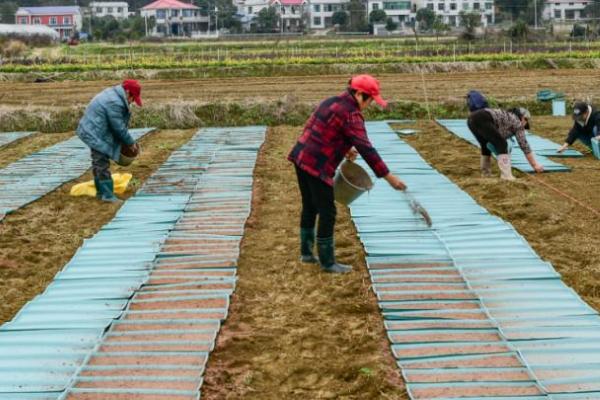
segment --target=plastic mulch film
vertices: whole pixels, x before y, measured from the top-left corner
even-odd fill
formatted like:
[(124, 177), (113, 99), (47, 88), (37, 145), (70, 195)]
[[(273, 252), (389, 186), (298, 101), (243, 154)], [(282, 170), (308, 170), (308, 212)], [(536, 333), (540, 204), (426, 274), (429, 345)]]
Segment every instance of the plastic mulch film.
[(407, 198), (381, 182), (351, 205), (351, 213), (366, 251), (369, 270), (395, 356), (406, 379), (410, 396), (415, 399), (501, 398), (600, 398), (600, 320), (596, 312), (563, 283), (551, 264), (542, 260), (510, 224), (490, 214), (448, 179), (429, 166), (409, 145), (405, 143), (384, 123), (368, 123), (369, 137), (392, 171), (404, 180), (413, 194), (428, 211), (433, 221), (431, 229), (411, 210)]
[(4, 133), (0, 133), (0, 147), (7, 145), (13, 142), (29, 136), (35, 133), (36, 132), (8, 132)]
[[(74, 137), (27, 156), (15, 162), (0, 170), (0, 221), (8, 214), (40, 198), (68, 181), (78, 178), (90, 168), (90, 149), (78, 137)], [(131, 129), (131, 134), (136, 140), (153, 131), (155, 128)]]
[[(232, 236), (218, 237), (179, 229), (182, 221), (200, 224), (200, 219), (189, 220), (188, 216), (201, 217), (196, 213), (188, 214), (190, 207), (215, 205), (198, 197), (205, 171), (198, 171), (196, 167), (207, 159), (206, 167), (220, 155), (213, 144), (223, 141), (217, 133), (210, 134), (200, 131), (190, 142), (175, 152), (134, 197), (125, 202), (113, 220), (102, 228), (95, 236), (87, 240), (45, 291), (23, 307), (13, 320), (0, 327), (0, 399), (43, 399), (76, 398), (80, 393), (101, 398), (115, 398), (130, 395), (132, 386), (140, 394), (163, 394), (171, 399), (197, 397), (202, 371), (220, 324), (226, 313), (230, 294), (235, 284), (235, 273), (232, 269), (207, 265), (206, 255), (212, 252), (230, 264), (235, 262), (237, 253)], [(156, 194), (157, 180), (165, 177), (175, 182), (182, 181), (187, 185), (166, 185), (168, 189)], [(183, 268), (189, 258), (201, 257), (205, 269), (200, 270)], [(193, 242), (199, 235), (207, 243), (205, 248)], [(261, 144), (265, 128), (255, 134)], [(227, 204), (241, 199), (236, 193)], [(122, 378), (115, 387), (115, 373)], [(244, 210), (234, 216), (246, 215)], [(201, 310), (199, 304), (209, 306)], [(66, 388), (74, 388), (67, 395)]]

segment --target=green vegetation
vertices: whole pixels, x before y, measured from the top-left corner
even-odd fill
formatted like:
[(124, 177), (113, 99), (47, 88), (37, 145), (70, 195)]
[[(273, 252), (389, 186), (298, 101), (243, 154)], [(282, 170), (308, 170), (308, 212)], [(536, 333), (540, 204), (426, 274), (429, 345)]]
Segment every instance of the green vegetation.
[(543, 67), (547, 64), (546, 60), (551, 59), (555, 62), (564, 59), (593, 60), (600, 58), (600, 50), (559, 52), (505, 53), (486, 54), (468, 53), (417, 55), (395, 55), (394, 51), (383, 49), (350, 53), (340, 50), (337, 56), (329, 54), (297, 55), (290, 52), (273, 53), (266, 57), (254, 56), (240, 57), (228, 52), (214, 52), (202, 55), (176, 56), (168, 57), (151, 54), (136, 56), (132, 53), (125, 53), (122, 57), (114, 56), (109, 59), (101, 57), (74, 57), (29, 64), (7, 63), (0, 66), (0, 72), (9, 73), (46, 72), (44, 73), (63, 72), (110, 71), (148, 69), (152, 70), (179, 69), (252, 68), (261, 66), (326, 65), (343, 64), (347, 65), (412, 64), (462, 62), (496, 62), (519, 61)]

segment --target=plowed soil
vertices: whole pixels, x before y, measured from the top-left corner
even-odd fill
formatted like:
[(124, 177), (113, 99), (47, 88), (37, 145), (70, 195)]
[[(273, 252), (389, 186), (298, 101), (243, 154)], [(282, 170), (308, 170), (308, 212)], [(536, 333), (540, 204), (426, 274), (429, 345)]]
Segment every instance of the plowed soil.
[[(476, 88), (499, 99), (527, 98), (533, 100), (537, 91), (546, 87), (563, 92), (570, 98), (600, 97), (600, 87), (588, 83), (600, 80), (600, 69), (561, 69), (557, 70), (496, 70), (465, 72), (441, 73), (379, 75), (383, 96), (393, 101), (409, 100), (423, 101), (426, 93), (429, 101), (462, 101), (468, 90)], [(345, 74), (325, 76), (309, 76), (217, 78), (190, 80), (144, 80), (143, 98), (147, 104), (171, 102), (178, 100), (203, 103), (226, 101), (250, 102), (279, 100), (289, 94), (301, 101), (317, 102), (342, 90), (349, 79)], [(26, 83), (0, 82), (0, 91), (3, 95), (1, 104), (20, 107), (33, 106), (51, 106), (60, 107), (87, 104), (93, 96), (106, 87), (118, 83), (113, 81), (98, 81), (86, 82), (66, 81), (51, 83)]]

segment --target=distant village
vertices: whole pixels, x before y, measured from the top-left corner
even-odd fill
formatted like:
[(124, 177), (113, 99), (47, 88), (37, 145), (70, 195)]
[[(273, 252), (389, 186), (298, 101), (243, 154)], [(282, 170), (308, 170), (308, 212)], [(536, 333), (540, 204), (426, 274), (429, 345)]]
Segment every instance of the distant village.
[[(350, 12), (350, 4), (355, 1), (361, 2), (367, 16), (384, 12), (384, 19), (380, 25), (388, 24), (387, 30), (408, 33), (415, 25), (418, 11), (422, 9), (430, 10), (450, 29), (458, 27), (462, 13), (475, 13), (480, 15), (482, 27), (494, 26), (497, 10), (493, 0), (232, 0), (235, 7), (235, 18), (241, 32), (255, 32), (261, 15), (269, 11), (272, 15), (271, 33), (288, 33), (311, 32), (315, 34), (326, 33), (340, 24), (340, 17)], [(142, 17), (145, 23), (144, 35), (148, 37), (177, 37), (198, 38), (218, 34), (219, 10), (203, 10), (198, 6), (178, 0), (156, 0), (137, 10), (130, 9), (127, 2), (91, 2), (88, 7), (69, 6), (35, 7), (20, 7), (15, 14), (16, 29), (33, 29), (53, 36), (58, 40), (66, 41), (75, 36), (84, 38), (93, 32), (92, 21), (99, 18), (111, 17), (117, 20), (123, 20), (133, 17)], [(592, 0), (553, 0), (545, 3), (542, 18), (547, 21), (578, 21), (584, 17), (583, 10)]]

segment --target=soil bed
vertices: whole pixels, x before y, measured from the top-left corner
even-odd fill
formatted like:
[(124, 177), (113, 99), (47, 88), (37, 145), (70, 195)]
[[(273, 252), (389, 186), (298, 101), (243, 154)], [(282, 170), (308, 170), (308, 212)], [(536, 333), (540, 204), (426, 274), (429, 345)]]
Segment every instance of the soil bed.
[(365, 266), (363, 251), (346, 208), (338, 207), (338, 220), (336, 234), (337, 254), (340, 261), (353, 264), (355, 271), (347, 276), (337, 276), (320, 273), (318, 266), (299, 263), (298, 223), (300, 209), (299, 195), (294, 170), (285, 157), (298, 136), (300, 128), (281, 127), (270, 130), (257, 162), (252, 213), (246, 227), (238, 269), (239, 279), (230, 309), (230, 315), (219, 335), (216, 349), (210, 356), (202, 392), (203, 399), (322, 399), (326, 398), (361, 399), (386, 398), (407, 399), (406, 393), (384, 332), (383, 323)]

